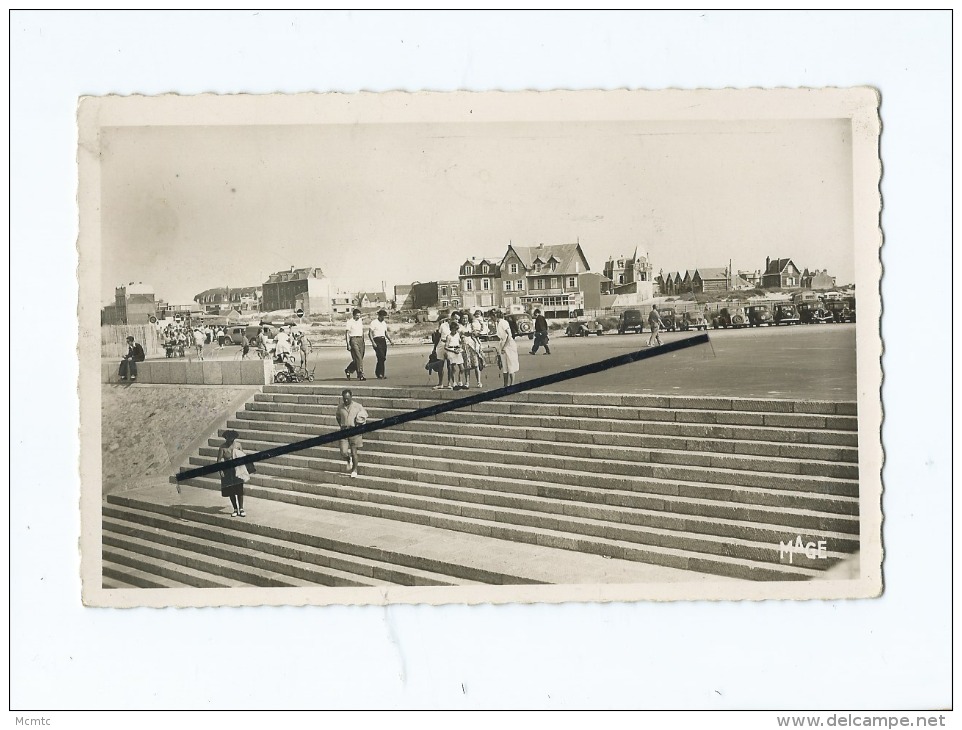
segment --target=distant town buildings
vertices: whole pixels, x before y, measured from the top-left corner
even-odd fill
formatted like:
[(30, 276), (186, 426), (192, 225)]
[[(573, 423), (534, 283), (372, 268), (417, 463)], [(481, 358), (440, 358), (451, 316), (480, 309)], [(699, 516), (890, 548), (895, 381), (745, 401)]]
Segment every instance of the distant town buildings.
[(281, 271), (270, 275), (262, 285), (263, 295), (262, 311), (273, 311), (289, 309), (302, 309), (307, 314), (328, 314), (332, 312), (332, 299), (331, 282), (325, 277), (320, 267), (296, 268), (292, 266), (289, 270)]
[(813, 289), (833, 289), (836, 285), (836, 277), (828, 274), (827, 269), (820, 271), (814, 270), (810, 272), (807, 267), (802, 274), (801, 279), (801, 284), (802, 288)]
[(801, 272), (790, 258), (772, 259), (767, 257), (765, 271), (762, 276), (762, 288), (796, 288), (801, 287)]
[(259, 309), (262, 295), (262, 288), (256, 286), (232, 288), (228, 286), (209, 289), (195, 296), (194, 300), (199, 305), (199, 309), (209, 314), (221, 314), (228, 311), (235, 311), (242, 312), (255, 311)]
[(610, 257), (603, 267), (603, 275), (611, 283), (606, 287), (610, 293), (618, 295), (625, 294), (638, 294), (640, 299), (650, 299), (653, 295), (653, 268), (647, 256), (640, 256), (637, 247), (631, 257), (620, 256), (616, 258)]
[(485, 310), (502, 306), (502, 286), (500, 268), (501, 257), (494, 257), (470, 258), (461, 265), (459, 272), (460, 292), (462, 296), (464, 307), (473, 310), (478, 308)]
[(122, 325), (145, 324), (149, 323), (151, 317), (156, 317), (157, 310), (154, 291), (152, 286), (139, 282), (131, 282), (125, 285), (115, 288), (115, 297), (114, 304), (106, 306), (102, 309), (101, 318), (101, 325)]

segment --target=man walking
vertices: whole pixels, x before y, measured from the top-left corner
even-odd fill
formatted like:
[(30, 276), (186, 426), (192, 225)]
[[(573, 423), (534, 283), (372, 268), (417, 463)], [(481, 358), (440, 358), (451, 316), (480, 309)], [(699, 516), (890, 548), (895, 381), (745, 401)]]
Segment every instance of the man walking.
[(529, 354), (537, 354), (539, 347), (543, 346), (547, 355), (551, 355), (549, 344), (548, 325), (546, 319), (542, 314), (540, 308), (534, 311), (535, 316), (534, 329), (534, 344)]
[(651, 347), (656, 344), (660, 346), (662, 343), (659, 332), (662, 326), (662, 321), (656, 305), (652, 305), (651, 311), (649, 315), (648, 320), (651, 330), (651, 334), (647, 346)]
[(349, 381), (353, 372), (357, 372), (359, 381), (366, 381), (363, 372), (363, 361), (365, 346), (363, 334), (363, 322), (361, 318), (361, 310), (354, 308), (352, 315), (352, 319), (348, 320), (345, 329), (345, 337), (347, 349), (351, 354), (353, 360), (345, 370), (346, 377)]
[(120, 365), (119, 371), (120, 379), (126, 381), (129, 375), (131, 382), (137, 379), (137, 362), (143, 362), (145, 359), (145, 354), (141, 345), (135, 342), (135, 338), (129, 335), (126, 339), (128, 350)]
[(387, 347), (389, 343), (393, 346), (393, 342), (388, 333), (387, 324), (385, 320), (387, 314), (386, 310), (382, 309), (377, 312), (377, 319), (373, 321), (370, 325), (368, 334), (374, 348), (377, 360), (375, 369), (376, 379), (386, 379), (386, 374), (385, 365), (387, 354)]
[[(362, 425), (367, 422), (368, 414), (360, 403), (353, 401), (351, 390), (342, 390), (342, 403), (338, 407), (336, 414), (336, 419), (341, 430), (347, 429)], [(359, 450), (364, 443), (360, 434), (338, 442), (341, 456), (347, 461), (348, 468), (351, 472), (351, 477), (357, 477), (357, 470), (359, 463)]]

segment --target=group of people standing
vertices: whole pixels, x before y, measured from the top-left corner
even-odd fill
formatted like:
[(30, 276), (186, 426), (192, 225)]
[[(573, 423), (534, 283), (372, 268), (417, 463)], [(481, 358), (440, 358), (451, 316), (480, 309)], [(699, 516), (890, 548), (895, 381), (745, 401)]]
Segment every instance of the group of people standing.
[[(498, 341), (496, 351), (505, 386), (512, 384), (519, 369), (518, 350), (509, 324), (500, 311), (495, 311), (491, 316), (490, 322), (485, 320), (481, 310), (477, 310), (471, 315), (454, 312), (448, 318), (440, 320), (433, 337), (434, 349), (430, 356), (426, 368), (437, 372), (438, 382), (434, 389), (439, 390), (444, 389), (461, 390), (470, 388), (471, 374), (474, 372), (475, 388), (483, 388), (480, 373), (486, 365), (482, 342), (490, 336), (492, 326)], [(443, 383), (446, 374), (447, 384)]]

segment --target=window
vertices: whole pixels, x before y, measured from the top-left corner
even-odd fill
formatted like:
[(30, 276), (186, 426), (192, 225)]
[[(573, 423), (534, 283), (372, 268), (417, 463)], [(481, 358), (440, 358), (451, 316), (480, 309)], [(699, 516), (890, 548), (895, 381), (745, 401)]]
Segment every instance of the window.
[(625, 278), (623, 274), (619, 274), (618, 277), (618, 284), (620, 285), (625, 283)]
[(474, 267), (468, 264), (465, 268), (465, 275), (469, 275), (473, 274), (474, 270)]
[(551, 270), (552, 272), (556, 271), (557, 265), (557, 261), (552, 261), (551, 264)]
[(473, 289), (473, 282), (470, 280), (466, 280), (464, 284), (465, 291), (472, 291)]
[(485, 264), (482, 267), (482, 274), (488, 274), (489, 272), (489, 265)]
[(534, 282), (534, 289), (539, 290), (543, 289), (543, 279), (536, 279)]
[(575, 288), (576, 286), (576, 277), (572, 276), (568, 278), (568, 287), (571, 288)]
[(489, 291), (490, 289), (490, 280), (486, 278), (485, 278), (481, 280), (481, 287), (483, 291)]
[(520, 279), (516, 281), (516, 291), (520, 291), (524, 290), (524, 280)]
[(539, 273), (542, 269), (542, 264), (540, 261), (534, 263), (534, 271)]
[(518, 264), (516, 263), (511, 263), (509, 267), (509, 270), (511, 274), (517, 274), (518, 272)]
[(557, 277), (551, 277), (550, 280), (550, 289), (554, 289), (558, 288), (558, 281)]
[(507, 291), (512, 291), (512, 282), (509, 280), (505, 280), (504, 283), (504, 290)]
[(447, 287), (443, 285), (440, 289), (440, 292), (441, 296), (447, 296)]
[(451, 303), (453, 307), (459, 307), (460, 305), (460, 301), (457, 299), (453, 299)]
[(449, 306), (449, 301), (445, 299), (446, 300), (441, 300), (440, 304), (441, 304), (442, 307), (445, 307)]

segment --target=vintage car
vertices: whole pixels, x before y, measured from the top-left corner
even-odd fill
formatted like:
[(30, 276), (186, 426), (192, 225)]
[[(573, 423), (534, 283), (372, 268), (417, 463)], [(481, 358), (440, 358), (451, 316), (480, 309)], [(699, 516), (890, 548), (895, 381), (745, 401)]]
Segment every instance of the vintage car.
[(821, 324), (835, 321), (832, 313), (818, 302), (806, 302), (798, 305), (798, 310), (800, 319), (803, 324)]
[(774, 304), (774, 323), (777, 325), (785, 324), (786, 325), (792, 325), (799, 324), (800, 320), (797, 309), (794, 305), (785, 303)]
[(645, 325), (645, 319), (642, 314), (641, 310), (635, 309), (630, 309), (622, 312), (619, 317), (618, 334), (624, 335), (630, 330), (640, 333), (644, 331)]
[(675, 309), (671, 308), (659, 308), (658, 312), (661, 318), (662, 323), (661, 328), (666, 331), (677, 331), (679, 324)]
[(757, 327), (763, 325), (768, 326), (773, 325), (773, 317), (772, 312), (768, 305), (752, 305), (745, 308), (745, 312), (748, 320), (748, 325)]
[(854, 300), (845, 299), (829, 301), (825, 305), (833, 316), (834, 323), (852, 322), (856, 321), (854, 308), (850, 305), (854, 304)]
[(715, 329), (728, 327), (737, 328), (748, 326), (747, 317), (743, 308), (739, 307), (734, 307), (730, 308), (721, 308), (713, 319), (712, 325)]
[(699, 311), (690, 311), (684, 313), (681, 319), (680, 326), (681, 330), (686, 331), (693, 330), (707, 330), (708, 326), (708, 322), (704, 315)]
[(505, 316), (506, 321), (509, 323), (513, 337), (526, 336), (532, 340), (534, 336), (534, 323), (530, 315), (526, 313), (513, 313)]
[(592, 334), (600, 336), (604, 334), (604, 327), (596, 320), (589, 320), (585, 321), (572, 321), (568, 323), (565, 332), (566, 336), (579, 336), (586, 337)]

